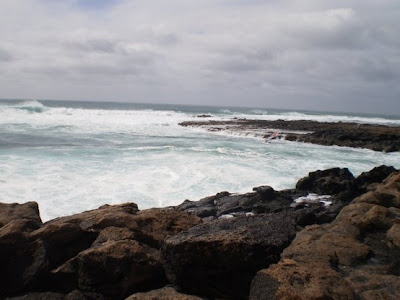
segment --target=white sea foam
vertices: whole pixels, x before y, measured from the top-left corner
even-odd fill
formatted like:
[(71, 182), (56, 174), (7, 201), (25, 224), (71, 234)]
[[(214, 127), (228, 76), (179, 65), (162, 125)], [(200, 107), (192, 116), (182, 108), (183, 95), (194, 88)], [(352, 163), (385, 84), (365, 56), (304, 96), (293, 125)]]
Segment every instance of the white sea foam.
[[(0, 139), (11, 146), (0, 148), (0, 202), (15, 202), (38, 201), (43, 220), (98, 207), (106, 203), (113, 204), (130, 201), (138, 203), (140, 209), (180, 204), (184, 199), (197, 200), (224, 190), (240, 193), (249, 192), (255, 186), (270, 185), (276, 189), (293, 188), (297, 180), (311, 171), (333, 167), (348, 167), (355, 175), (381, 164), (400, 166), (400, 153), (385, 154), (368, 150), (339, 147), (326, 147), (278, 140), (268, 144), (254, 138), (234, 136), (224, 133), (215, 134), (194, 128), (181, 127), (177, 123), (188, 120), (198, 120), (196, 111), (142, 109), (137, 110), (61, 107), (50, 107), (34, 101), (15, 105), (0, 105)], [(40, 112), (20, 107), (42, 107)], [(214, 119), (224, 118), (213, 111)]]
[(387, 118), (381, 117), (361, 116), (337, 114), (317, 114), (307, 113), (293, 112), (277, 113), (273, 111), (269, 112), (265, 111), (253, 110), (249, 114), (241, 112), (231, 112), (225, 115), (223, 114), (217, 115), (220, 117), (225, 119), (230, 118), (243, 118), (248, 119), (269, 120), (271, 121), (280, 119), (289, 121), (298, 120), (308, 120), (322, 122), (348, 122), (364, 124), (374, 124), (394, 126), (400, 126), (400, 118)]
[(312, 204), (321, 203), (326, 207), (331, 205), (332, 203), (331, 199), (331, 195), (320, 195), (312, 193), (311, 193), (306, 196), (295, 199), (293, 204), (290, 206), (294, 207), (300, 204), (305, 203), (306, 205), (308, 204)]

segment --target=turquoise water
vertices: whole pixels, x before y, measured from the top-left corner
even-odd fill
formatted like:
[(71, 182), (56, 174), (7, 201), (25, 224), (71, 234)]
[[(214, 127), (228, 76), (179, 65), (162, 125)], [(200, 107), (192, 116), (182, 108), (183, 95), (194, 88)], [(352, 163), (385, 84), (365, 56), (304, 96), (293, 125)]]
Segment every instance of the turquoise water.
[(355, 175), (381, 164), (392, 165), (400, 169), (400, 153), (385, 154), (369, 150), (340, 147), (328, 147), (277, 140), (267, 144), (257, 137), (208, 132), (198, 128), (187, 128), (177, 125), (182, 121), (199, 120), (198, 114), (211, 114), (213, 119), (228, 119), (233, 117), (274, 120), (279, 119), (295, 120), (306, 119), (321, 121), (347, 121), (400, 126), (400, 116), (388, 116), (276, 110), (251, 108), (238, 108), (95, 102), (43, 101), (28, 100), (9, 101), (2, 100), (0, 106), (0, 202), (15, 202), (38, 201), (43, 220), (95, 208), (105, 203), (114, 204), (130, 201), (137, 203), (140, 209), (178, 204), (187, 199), (195, 200), (225, 190), (232, 192), (248, 192), (256, 185), (270, 185), (276, 189), (292, 188), (298, 179), (315, 170), (332, 167), (348, 167)]

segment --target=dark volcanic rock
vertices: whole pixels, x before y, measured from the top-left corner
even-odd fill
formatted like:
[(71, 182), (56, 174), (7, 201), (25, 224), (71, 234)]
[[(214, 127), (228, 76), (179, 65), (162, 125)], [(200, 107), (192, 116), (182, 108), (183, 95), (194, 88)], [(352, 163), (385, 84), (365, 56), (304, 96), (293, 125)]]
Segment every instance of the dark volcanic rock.
[(246, 298), (248, 294), (250, 283), (254, 275), (258, 270), (279, 260), (280, 253), (291, 241), (295, 235), (299, 213), (291, 212), (283, 212), (273, 214), (217, 220), (196, 226), (188, 230), (167, 239), (162, 248), (162, 253), (165, 269), (169, 280), (183, 291), (192, 294), (217, 298), (237, 299)]
[(215, 219), (225, 215), (231, 215), (236, 216), (243, 215), (247, 213), (257, 214), (274, 212), (278, 212), (288, 208), (292, 200), (293, 200), (289, 192), (276, 192), (271, 186), (263, 186), (254, 188), (252, 193), (240, 194), (231, 194), (227, 192), (222, 192), (212, 196), (204, 198), (198, 201), (191, 201), (187, 200), (177, 207), (179, 209), (191, 213), (208, 220)]
[(88, 292), (84, 293), (78, 290), (75, 290), (65, 295), (61, 293), (48, 292), (36, 293), (32, 293), (21, 296), (14, 297), (10, 298), (6, 298), (6, 300), (107, 300), (100, 294)]
[(248, 134), (253, 131), (255, 135), (259, 135), (264, 131), (263, 137), (270, 138), (272, 133), (280, 131), (280, 136), (284, 136), (287, 140), (311, 143), (330, 146), (334, 145), (361, 148), (366, 148), (378, 151), (383, 151), (387, 152), (400, 151), (400, 128), (380, 125), (349, 123), (338, 122), (340, 123), (319, 122), (306, 120), (287, 121), (281, 120), (270, 121), (264, 120), (231, 119), (231, 120), (192, 121), (179, 123), (182, 126), (188, 126), (201, 127), (211, 131), (222, 131), (244, 132)]
[(372, 170), (368, 172), (364, 172), (357, 177), (355, 182), (357, 186), (358, 189), (363, 193), (367, 191), (367, 187), (372, 184), (375, 183), (379, 183), (389, 176), (392, 173), (396, 171), (396, 169), (392, 166), (388, 166), (382, 165), (372, 169)]
[(290, 246), (283, 251), (281, 262), (259, 272), (252, 282), (250, 299), (353, 299), (400, 299), (399, 259), (400, 251), (400, 173), (394, 173), (382, 183), (369, 192), (355, 199), (352, 203), (345, 207), (331, 224), (310, 226), (299, 232)]
[(298, 181), (296, 185), (296, 189), (309, 192), (310, 193), (316, 193), (322, 195), (337, 195), (338, 198), (340, 196), (344, 200), (348, 200), (352, 198), (357, 192), (354, 184), (354, 177), (352, 173), (346, 168), (342, 169), (338, 168), (329, 169), (320, 171), (310, 172), (308, 176), (303, 178)]

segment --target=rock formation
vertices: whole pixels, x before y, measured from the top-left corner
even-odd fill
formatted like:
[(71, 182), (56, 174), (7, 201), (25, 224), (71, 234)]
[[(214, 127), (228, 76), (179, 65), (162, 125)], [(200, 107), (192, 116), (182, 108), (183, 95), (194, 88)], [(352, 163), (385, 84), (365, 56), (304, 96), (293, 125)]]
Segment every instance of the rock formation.
[(185, 126), (200, 127), (210, 131), (222, 131), (249, 134), (263, 137), (268, 140), (277, 137), (283, 137), (287, 140), (303, 142), (329, 146), (333, 145), (360, 148), (365, 148), (377, 151), (382, 151), (389, 152), (400, 151), (400, 128), (381, 125), (350, 123), (338, 122), (340, 123), (324, 122), (320, 122), (305, 120), (288, 121), (282, 120), (271, 121), (263, 120), (232, 119), (230, 120), (189, 121), (180, 123), (181, 126)]
[(400, 299), (400, 250), (399, 245), (400, 235), (400, 173), (393, 173), (383, 184), (377, 185), (370, 191), (355, 199), (348, 206), (344, 207), (337, 217), (332, 223), (324, 225), (312, 225), (299, 232), (291, 245), (283, 251), (280, 262), (258, 272), (252, 283), (250, 299), (379, 299)]
[[(312, 172), (298, 181), (295, 189), (276, 191), (270, 186), (255, 187), (251, 193), (240, 195), (224, 192), (196, 201), (187, 201), (175, 207), (151, 209), (140, 211), (135, 203), (128, 203), (112, 206), (106, 205), (94, 210), (55, 219), (44, 224), (40, 221), (38, 206), (35, 202), (20, 204), (0, 204), (0, 299), (53, 299), (76, 300), (101, 299), (180, 299), (185, 300), (208, 299), (311, 299), (399, 299), (400, 292), (400, 173), (392, 167), (380, 166), (355, 178), (347, 169), (336, 168)], [(320, 195), (326, 200), (318, 200)]]

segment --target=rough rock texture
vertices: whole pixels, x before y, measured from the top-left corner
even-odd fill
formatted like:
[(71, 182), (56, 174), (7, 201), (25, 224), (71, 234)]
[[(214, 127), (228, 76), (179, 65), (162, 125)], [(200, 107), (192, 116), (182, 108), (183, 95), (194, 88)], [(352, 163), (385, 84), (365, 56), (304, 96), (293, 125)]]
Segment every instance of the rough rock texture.
[[(41, 223), (37, 203), (13, 204), (0, 204), (0, 299), (40, 299), (95, 300), (122, 299), (129, 296), (134, 299), (201, 299), (196, 296), (214, 299), (247, 299), (252, 281), (251, 299), (399, 299), (400, 249), (400, 173), (395, 173), (381, 184), (382, 179), (393, 171), (393, 167), (380, 166), (355, 178), (347, 169), (336, 168), (313, 172), (299, 181), (295, 189), (278, 191), (268, 186), (255, 187), (251, 193), (240, 195), (223, 192), (196, 202), (186, 201), (177, 207), (153, 209), (139, 211), (136, 204), (106, 205), (94, 210)], [(332, 203), (329, 207), (320, 202), (292, 203), (296, 198), (306, 196), (311, 193), (330, 194)], [(174, 287), (164, 286), (173, 283)], [(298, 231), (296, 239), (290, 244)]]
[(379, 299), (400, 299), (400, 249), (398, 244), (400, 216), (400, 173), (394, 173), (381, 184), (377, 185), (369, 192), (357, 198), (349, 205), (345, 207), (331, 224), (310, 226), (299, 232), (290, 246), (283, 251), (281, 262), (259, 272), (252, 282), (250, 299)]
[(200, 300), (205, 299), (197, 296), (184, 294), (178, 292), (172, 287), (164, 287), (164, 288), (143, 293), (137, 293), (132, 295), (125, 300)]
[[(346, 168), (334, 168), (312, 172), (297, 182), (295, 189), (276, 191), (271, 186), (262, 186), (253, 188), (253, 192), (244, 194), (232, 194), (228, 192), (221, 192), (213, 196), (207, 197), (197, 201), (191, 201), (187, 200), (175, 208), (198, 216), (208, 221), (227, 216), (254, 215), (268, 213), (274, 213), (290, 209), (294, 210), (305, 207), (312, 208), (316, 218), (315, 222), (320, 224), (332, 221), (343, 207), (350, 201), (364, 192), (370, 184), (380, 182), (392, 173), (395, 169), (392, 167), (380, 166), (355, 178), (351, 172)], [(323, 195), (329, 195), (333, 205), (326, 207), (321, 203), (297, 205), (290, 208), (290, 206), (296, 198), (307, 195), (312, 193)]]
[(352, 197), (355, 192), (354, 181), (354, 177), (352, 173), (346, 168), (342, 169), (338, 168), (332, 168), (334, 169), (323, 170), (319, 170), (314, 172), (310, 172), (308, 176), (303, 178), (298, 181), (296, 185), (296, 189), (301, 190), (306, 190), (306, 191), (323, 195), (325, 194), (330, 195), (345, 194), (343, 198), (347, 199)]
[(209, 297), (217, 297), (229, 299), (238, 299), (247, 297), (251, 280), (258, 270), (277, 261), (281, 252), (291, 241), (295, 234), (298, 220), (302, 217), (301, 212), (282, 212), (274, 214), (232, 218), (212, 221), (195, 227), (167, 239), (162, 248), (162, 253), (165, 269), (169, 280), (183, 291), (189, 293)]
[(84, 291), (94, 290), (109, 298), (123, 298), (136, 291), (146, 290), (159, 287), (166, 284), (164, 271), (160, 262), (159, 253), (156, 249), (150, 247), (133, 240), (126, 239), (117, 241), (109, 240), (82, 252), (52, 272), (57, 286), (61, 289), (67, 287), (78, 288)]
[(105, 300), (105, 299), (101, 294), (95, 293), (83, 293), (79, 290), (75, 290), (65, 295), (61, 293), (48, 292), (36, 293), (32, 293), (21, 296), (14, 297), (10, 298), (6, 298), (6, 300)]
[(376, 184), (380, 183), (385, 179), (391, 174), (397, 170), (392, 166), (388, 166), (382, 165), (377, 167), (376, 167), (371, 170), (367, 172), (364, 172), (357, 177), (355, 181), (355, 183), (360, 192), (360, 193), (364, 193), (368, 191), (368, 186), (375, 183)]
[(258, 214), (263, 213), (278, 212), (288, 207), (292, 201), (291, 193), (277, 192), (271, 187), (267, 186), (261, 186), (253, 189), (254, 192), (241, 195), (235, 194), (231, 194), (228, 192), (221, 192), (213, 196), (207, 197), (197, 201), (191, 201), (187, 200), (177, 207), (179, 209), (209, 220), (215, 219), (225, 215), (231, 215), (236, 216), (243, 215), (247, 213)]
[(400, 151), (400, 128), (380, 125), (349, 123), (345, 123), (341, 122), (337, 123), (309, 121), (309, 120), (288, 121), (280, 120), (273, 121), (259, 120), (233, 119), (217, 121), (213, 120), (207, 121), (193, 121), (180, 123), (181, 126), (188, 126), (201, 127), (211, 131), (223, 131), (242, 132), (246, 134), (262, 135), (267, 139), (271, 138), (271, 134), (278, 131), (281, 132), (280, 136), (284, 136), (287, 140), (311, 143), (330, 146), (334, 145), (361, 148), (367, 148), (372, 150), (389, 152)]
[(31, 221), (39, 227), (42, 223), (39, 214), (39, 210), (38, 206), (36, 202), (28, 202), (23, 204), (19, 204), (15, 203), (9, 204), (0, 203), (0, 227), (7, 225), (9, 223), (14, 221), (27, 220)]
[(0, 297), (12, 294), (18, 291), (23, 290), (35, 283), (36, 277), (45, 268), (46, 264), (44, 257), (45, 248), (42, 242), (30, 239), (29, 234), (34, 230), (40, 227), (42, 224), (40, 217), (37, 203), (33, 202), (29, 202), (24, 204), (6, 204), (0, 203), (0, 264), (1, 268), (0, 277)]
[[(44, 224), (41, 223), (36, 202), (23, 204), (1, 204), (0, 221), (0, 260), (1, 265), (0, 280), (2, 287), (0, 291), (0, 298), (43, 291), (59, 293), (65, 297), (75, 290), (81, 290), (83, 299), (99, 299), (103, 297), (110, 299), (122, 299), (137, 291), (160, 287), (166, 285), (166, 278), (160, 260), (159, 248), (166, 237), (187, 229), (202, 222), (200, 218), (175, 209), (154, 209), (139, 211), (136, 204), (130, 203), (112, 206), (106, 205), (94, 210), (70, 216), (55, 219)], [(74, 298), (79, 299), (76, 292)]]

